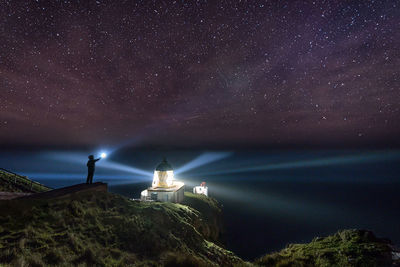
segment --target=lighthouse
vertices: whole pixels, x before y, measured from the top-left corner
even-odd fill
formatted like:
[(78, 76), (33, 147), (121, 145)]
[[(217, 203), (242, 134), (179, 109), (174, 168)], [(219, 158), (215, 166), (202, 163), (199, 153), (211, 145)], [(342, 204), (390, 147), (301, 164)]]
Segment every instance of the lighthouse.
[(157, 165), (154, 171), (152, 185), (147, 189), (141, 192), (141, 200), (149, 200), (167, 202), (172, 202), (179, 203), (183, 201), (184, 195), (184, 183), (174, 179), (174, 175), (173, 168), (165, 158)]

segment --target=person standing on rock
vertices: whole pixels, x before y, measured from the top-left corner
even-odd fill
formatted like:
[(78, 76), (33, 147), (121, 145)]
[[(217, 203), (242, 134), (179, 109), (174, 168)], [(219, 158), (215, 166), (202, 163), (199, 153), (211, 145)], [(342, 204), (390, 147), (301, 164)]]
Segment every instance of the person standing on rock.
[(86, 184), (92, 184), (93, 180), (94, 173), (95, 169), (95, 162), (99, 161), (101, 158), (96, 159), (95, 160), (93, 155), (89, 155), (88, 157), (89, 159), (87, 163), (88, 170), (88, 174)]

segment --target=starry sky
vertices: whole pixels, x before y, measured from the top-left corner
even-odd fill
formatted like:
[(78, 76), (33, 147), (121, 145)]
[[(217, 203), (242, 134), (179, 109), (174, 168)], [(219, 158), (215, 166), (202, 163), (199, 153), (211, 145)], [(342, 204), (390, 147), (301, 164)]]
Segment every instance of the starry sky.
[(400, 3), (396, 1), (203, 1), (40, 1), (3, 1), (0, 6), (0, 146), (96, 146), (100, 144), (118, 145), (122, 143), (149, 146), (252, 146), (256, 147), (297, 146), (399, 146), (400, 124)]

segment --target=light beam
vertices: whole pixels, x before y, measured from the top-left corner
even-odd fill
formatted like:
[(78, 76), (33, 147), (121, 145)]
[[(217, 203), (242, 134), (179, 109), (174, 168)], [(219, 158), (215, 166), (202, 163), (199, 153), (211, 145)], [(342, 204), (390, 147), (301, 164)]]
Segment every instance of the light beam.
[[(141, 169), (118, 163), (110, 161), (104, 161), (96, 165), (97, 168), (101, 168), (117, 170), (123, 172), (141, 175), (147, 177), (152, 177), (152, 173)], [(50, 159), (59, 161), (64, 162), (68, 162), (75, 163), (80, 165), (84, 165), (87, 158), (86, 154), (82, 153), (55, 152), (51, 152), (53, 153), (46, 153), (46, 157), (50, 158)]]
[(221, 160), (228, 157), (232, 155), (232, 152), (206, 152), (208, 153), (204, 153), (187, 163), (175, 170), (175, 173), (178, 174), (183, 173), (188, 171), (199, 167), (216, 161)]
[(289, 162), (283, 163), (274, 163), (255, 166), (250, 166), (239, 168), (235, 168), (220, 170), (212, 171), (208, 172), (196, 173), (196, 175), (207, 175), (228, 174), (237, 173), (252, 172), (263, 171), (278, 170), (299, 168), (318, 167), (333, 165), (363, 164), (371, 162), (384, 161), (391, 160), (395, 160), (400, 158), (400, 152), (386, 151), (388, 152), (378, 152), (367, 154), (362, 154), (347, 156), (333, 157), (322, 159), (302, 161)]

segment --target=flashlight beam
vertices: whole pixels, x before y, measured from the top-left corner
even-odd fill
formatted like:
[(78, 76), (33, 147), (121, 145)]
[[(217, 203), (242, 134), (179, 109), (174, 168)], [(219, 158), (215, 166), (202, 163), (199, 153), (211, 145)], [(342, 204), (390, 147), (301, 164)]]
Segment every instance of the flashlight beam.
[(145, 176), (152, 177), (153, 173), (137, 168), (114, 162), (107, 161), (100, 164), (97, 166), (100, 168), (104, 168), (113, 169), (125, 172), (138, 174), (141, 175)]
[[(47, 179), (65, 179), (69, 180), (80, 179), (84, 178), (86, 175), (86, 173), (61, 173), (63, 174), (57, 173), (42, 173), (31, 172), (27, 173), (22, 173), (20, 174), (34, 179), (44, 180)], [(137, 182), (148, 181), (147, 177), (141, 176), (136, 176), (132, 177), (132, 175), (104, 175), (100, 174), (95, 176), (97, 179), (118, 180), (128, 180), (126, 181), (132, 182), (132, 178), (135, 178), (134, 182)]]
[[(141, 175), (147, 177), (152, 177), (153, 173), (137, 168), (118, 163), (110, 161), (105, 161), (95, 165), (98, 168), (103, 168), (117, 170), (123, 172), (131, 173)], [(51, 159), (63, 162), (69, 161), (67, 162), (75, 163), (80, 165), (84, 164), (84, 163), (86, 159), (86, 154), (80, 153), (65, 153), (59, 152), (61, 153), (50, 153), (46, 155)]]

